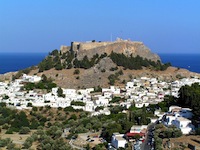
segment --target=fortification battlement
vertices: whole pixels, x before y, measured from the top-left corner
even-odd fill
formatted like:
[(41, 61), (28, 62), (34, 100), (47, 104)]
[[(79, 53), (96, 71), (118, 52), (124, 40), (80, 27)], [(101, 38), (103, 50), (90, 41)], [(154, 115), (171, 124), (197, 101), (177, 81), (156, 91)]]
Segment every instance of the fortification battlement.
[(122, 42), (135, 43), (139, 44), (143, 44), (142, 42), (138, 42), (134, 41), (135, 42), (128, 40), (123, 40), (119, 38), (117, 38), (117, 40), (113, 42), (103, 42), (99, 41), (99, 42), (94, 41), (80, 42), (71, 42), (71, 46), (66, 46), (62, 45), (60, 48), (60, 49), (62, 52), (66, 52), (70, 50), (76, 52), (84, 50), (88, 50), (100, 47), (105, 46), (116, 43)]
[(72, 50), (73, 51), (77, 51), (88, 50), (99, 47), (104, 46), (106, 46), (112, 43), (113, 42), (84, 42), (86, 43), (80, 42), (72, 42), (71, 46)]

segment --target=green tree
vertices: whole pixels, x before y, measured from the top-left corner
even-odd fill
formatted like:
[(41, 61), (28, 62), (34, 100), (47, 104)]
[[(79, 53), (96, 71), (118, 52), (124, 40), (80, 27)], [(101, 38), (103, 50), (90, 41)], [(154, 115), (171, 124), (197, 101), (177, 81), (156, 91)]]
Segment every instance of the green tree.
[(197, 126), (199, 124), (200, 108), (200, 85), (197, 83), (195, 83), (190, 86), (186, 85), (181, 87), (179, 91), (179, 97), (177, 101), (178, 105), (182, 107), (187, 107), (191, 108), (194, 115), (193, 118), (193, 123)]
[(49, 55), (58, 56), (59, 55), (59, 51), (56, 49), (54, 50), (53, 51), (49, 53)]
[(63, 91), (61, 87), (59, 87), (57, 91), (57, 93), (59, 97), (63, 97), (64, 99), (65, 95), (63, 93)]
[[(40, 125), (39, 121), (34, 118), (32, 118), (30, 122), (30, 128), (33, 129), (37, 129)], [(41, 121), (43, 121), (42, 119)]]
[(54, 63), (51, 56), (47, 56), (49, 57), (46, 57), (43, 61), (39, 63), (38, 68), (39, 68), (39, 72), (44, 72), (42, 71), (48, 70), (54, 67)]
[(71, 105), (80, 106), (85, 106), (85, 103), (81, 101), (73, 101), (72, 100)]
[(27, 117), (27, 116), (24, 111), (20, 111), (19, 113), (15, 115), (14, 119), (11, 124), (11, 127), (16, 128), (14, 129), (18, 130), (22, 127), (29, 127), (29, 121)]
[(28, 127), (21, 127), (20, 132), (19, 130), (19, 134), (28, 134), (30, 132), (30, 128)]
[(32, 107), (32, 103), (29, 102), (27, 105), (27, 107)]
[(9, 99), (9, 96), (8, 95), (4, 95), (3, 98), (4, 99)]
[(142, 69), (142, 67), (147, 67), (157, 70), (164, 70), (172, 64), (168, 63), (163, 65), (159, 60), (157, 62), (143, 58), (138, 55), (135, 57), (134, 58), (131, 54), (129, 57), (125, 56), (122, 52), (122, 54), (111, 52), (111, 54), (109, 56), (115, 64), (116, 63), (118, 66), (122, 66), (126, 69), (127, 68), (133, 70), (133, 69), (135, 70)]
[(70, 119), (77, 120), (77, 116), (74, 114), (73, 113), (70, 117)]
[(28, 149), (32, 146), (32, 143), (28, 141), (25, 141), (23, 144), (23, 148)]
[(62, 63), (61, 65), (61, 61), (58, 61), (55, 66), (55, 69), (58, 70), (62, 70), (63, 68)]

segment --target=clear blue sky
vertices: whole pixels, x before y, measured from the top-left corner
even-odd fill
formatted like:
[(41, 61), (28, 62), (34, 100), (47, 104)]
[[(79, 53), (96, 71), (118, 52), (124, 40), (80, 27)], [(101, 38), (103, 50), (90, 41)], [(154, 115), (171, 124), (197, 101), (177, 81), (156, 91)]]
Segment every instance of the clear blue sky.
[(141, 41), (155, 53), (200, 53), (200, 0), (0, 0), (0, 52), (49, 52), (55, 49), (59, 49), (61, 45), (70, 45), (70, 41), (87, 41), (91, 40), (102, 41), (109, 41), (111, 38), (111, 33), (113, 41), (116, 37), (120, 37), (124, 39), (130, 39), (134, 41)]

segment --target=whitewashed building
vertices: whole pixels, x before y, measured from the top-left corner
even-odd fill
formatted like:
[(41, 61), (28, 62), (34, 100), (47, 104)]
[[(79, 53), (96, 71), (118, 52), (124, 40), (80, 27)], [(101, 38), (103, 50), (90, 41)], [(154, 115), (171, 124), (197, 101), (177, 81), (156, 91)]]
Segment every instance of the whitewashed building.
[(126, 147), (127, 142), (124, 138), (124, 134), (114, 133), (113, 134), (111, 140), (111, 142), (112, 146), (113, 146), (117, 149), (121, 147), (124, 148)]

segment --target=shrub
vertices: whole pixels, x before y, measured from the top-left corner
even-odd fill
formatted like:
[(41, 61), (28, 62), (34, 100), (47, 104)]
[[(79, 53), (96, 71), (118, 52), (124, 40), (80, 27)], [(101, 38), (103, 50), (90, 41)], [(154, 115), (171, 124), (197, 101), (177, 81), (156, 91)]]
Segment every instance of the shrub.
[(33, 112), (34, 111), (37, 111), (39, 109), (36, 107), (32, 107)]
[(65, 107), (64, 110), (66, 112), (75, 112), (76, 110), (71, 106), (67, 107)]
[(119, 75), (123, 75), (123, 71), (121, 69), (118, 73)]
[(14, 129), (10, 128), (4, 133), (7, 134), (13, 134), (13, 130)]
[(117, 103), (122, 99), (119, 97), (116, 97), (112, 98), (112, 100), (108, 103)]
[(101, 70), (102, 73), (107, 71), (104, 69)]
[(7, 123), (3, 125), (2, 128), (3, 129), (8, 129), (9, 127), (9, 125)]
[(85, 106), (85, 103), (80, 101), (73, 101), (72, 100), (71, 105), (80, 106)]
[(97, 106), (95, 109), (95, 111), (103, 110), (104, 108), (104, 106)]
[(0, 139), (0, 147), (4, 147), (10, 143), (11, 143), (11, 139), (9, 138), (5, 138), (7, 139)]
[(29, 102), (27, 105), (27, 107), (32, 107), (32, 103)]
[(113, 71), (118, 70), (118, 67), (114, 67), (110, 68), (110, 71)]
[(28, 134), (30, 132), (30, 128), (28, 127), (22, 127), (19, 132), (19, 134)]
[(75, 69), (74, 72), (74, 74), (80, 74), (80, 70), (79, 69)]
[(23, 148), (28, 149), (32, 146), (32, 143), (28, 141), (25, 141), (23, 145)]

